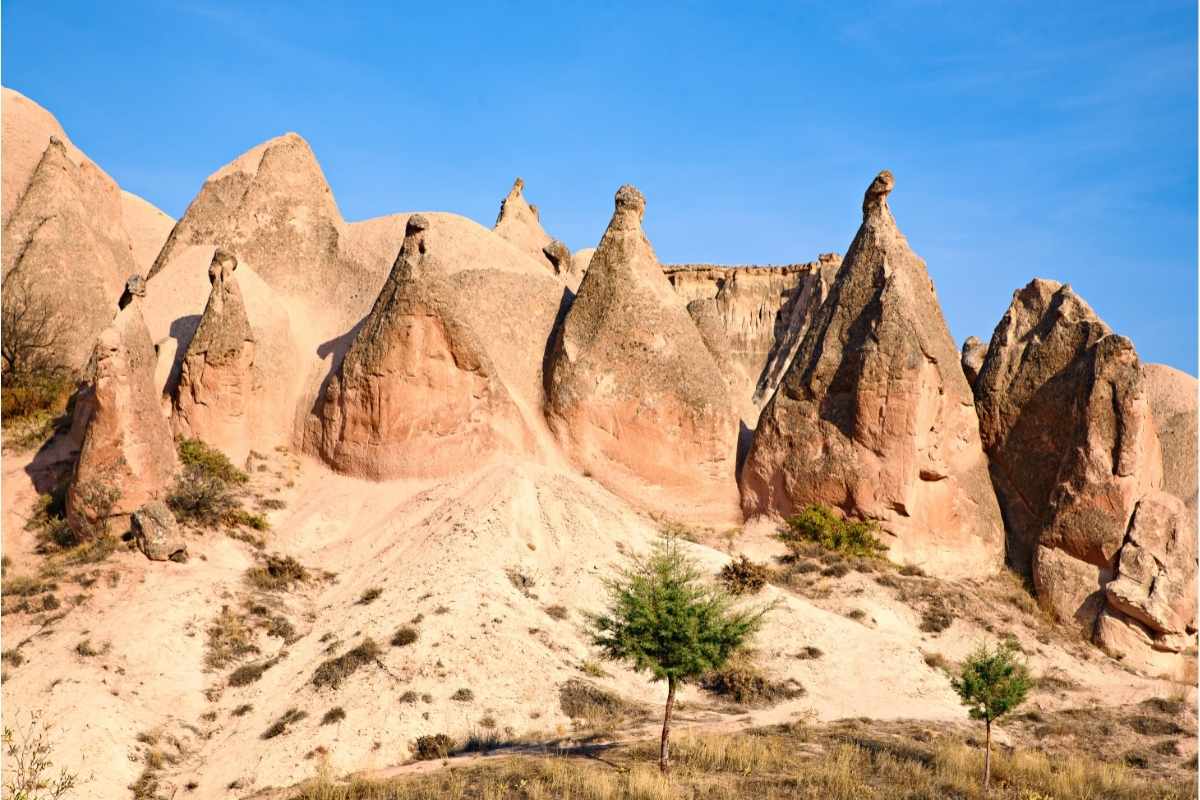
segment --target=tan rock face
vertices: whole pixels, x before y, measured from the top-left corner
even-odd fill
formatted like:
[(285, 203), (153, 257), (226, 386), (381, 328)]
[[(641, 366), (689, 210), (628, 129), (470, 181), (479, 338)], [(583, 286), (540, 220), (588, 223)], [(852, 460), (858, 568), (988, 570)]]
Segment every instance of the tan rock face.
[(879, 521), (894, 560), (921, 565), (938, 575), (987, 574), (998, 568), (1003, 556), (1003, 530), (980, 442), (972, 397), (926, 270), (897, 228), (886, 201), (894, 180), (886, 171), (875, 179), (864, 198), (863, 222), (824, 303), (809, 326), (783, 381), (764, 409), (739, 481), (746, 515), (789, 514), (812, 502), (834, 507), (850, 515)]
[[(1179, 497), (1164, 491), (1163, 459), (1151, 397), (1160, 395), (1164, 418), (1178, 393), (1155, 392), (1131, 342), (1113, 332), (1069, 286), (1037, 279), (1018, 291), (994, 334), (975, 385), (982, 437), (991, 459), (992, 474), (1008, 525), (1008, 559), (1013, 566), (1032, 575), (1041, 602), (1063, 619), (1072, 619), (1100, 642), (1150, 669), (1174, 671), (1164, 653), (1178, 652), (1195, 626), (1196, 516)], [(1171, 484), (1177, 493), (1194, 495), (1194, 465), (1188, 478), (1172, 477)], [(1186, 410), (1176, 424), (1187, 425)], [(1173, 461), (1191, 460), (1175, 453)]]
[[(454, 270), (440, 261), (428, 217), (416, 214), (408, 219), (406, 239), (387, 283), (326, 390), (314, 435), (316, 451), (337, 470), (376, 479), (437, 476), (473, 470), (491, 456), (502, 453), (535, 453), (535, 437), (524, 411), (540, 401), (540, 368), (533, 348), (545, 348), (563, 287), (549, 275), (531, 275), (499, 270)], [(509, 317), (521, 301), (523, 334), (492, 318), (499, 313)]]
[(825, 297), (842, 259), (835, 254), (824, 254), (815, 262), (778, 267), (691, 265), (667, 266), (664, 270), (676, 291), (688, 300), (688, 310), (699, 325), (707, 326), (709, 333), (705, 338), (728, 381), (732, 399), (747, 428), (756, 426), (759, 411), (774, 392), (794, 354), (813, 314)]
[(140, 298), (135, 295), (100, 335), (93, 354), (93, 380), (75, 411), (84, 421), (83, 443), (67, 497), (68, 518), (76, 532), (94, 531), (114, 521), (121, 525), (133, 511), (148, 501), (164, 497), (174, 477), (177, 464), (174, 443), (154, 388), (155, 353), (142, 315)]
[(237, 464), (247, 456), (253, 436), (254, 406), (263, 388), (255, 369), (256, 343), (240, 288), (234, 273), (238, 265), (236, 256), (219, 249), (214, 255), (209, 270), (211, 291), (207, 305), (183, 359), (179, 381), (173, 404), (172, 425), (181, 436), (199, 438), (221, 450)]
[(681, 501), (714, 516), (728, 517), (736, 511), (733, 477), (738, 426), (721, 372), (684, 307), (683, 299), (673, 290), (640, 226), (646, 201), (633, 186), (624, 186), (617, 192), (614, 216), (594, 254), (550, 356), (547, 420), (570, 457), (608, 487), (643, 504), (676, 512)]

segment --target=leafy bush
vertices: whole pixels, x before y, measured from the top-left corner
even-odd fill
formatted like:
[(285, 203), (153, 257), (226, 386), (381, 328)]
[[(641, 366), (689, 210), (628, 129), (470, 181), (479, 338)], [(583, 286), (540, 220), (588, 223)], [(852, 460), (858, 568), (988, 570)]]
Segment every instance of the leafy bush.
[(446, 758), (454, 748), (455, 744), (454, 740), (445, 734), (427, 735), (418, 737), (411, 746), (415, 760), (433, 760)]
[(324, 662), (315, 671), (311, 680), (316, 687), (328, 686), (335, 689), (352, 674), (361, 667), (377, 660), (381, 652), (378, 644), (368, 637), (361, 643), (342, 655)]
[(224, 454), (198, 439), (183, 439), (178, 444), (178, 452), (181, 463), (189, 470), (195, 470), (197, 474), (212, 478), (227, 484), (245, 484), (249, 479), (247, 474), (233, 465)]
[(719, 577), (730, 593), (737, 595), (748, 594), (755, 594), (764, 587), (771, 574), (771, 570), (767, 565), (754, 562), (742, 554), (738, 559), (725, 565), (719, 573)]
[(814, 542), (829, 550), (847, 555), (863, 557), (880, 557), (886, 550), (886, 546), (877, 538), (878, 526), (875, 521), (857, 521), (841, 519), (825, 506), (809, 505), (798, 514), (787, 519), (785, 529), (778, 534), (780, 539), (795, 550), (794, 544)]

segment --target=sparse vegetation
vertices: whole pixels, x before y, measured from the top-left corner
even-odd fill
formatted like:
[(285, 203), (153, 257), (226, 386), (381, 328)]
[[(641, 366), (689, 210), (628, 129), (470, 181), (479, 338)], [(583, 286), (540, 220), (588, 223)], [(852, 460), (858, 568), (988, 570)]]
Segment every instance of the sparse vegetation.
[(474, 700), (474, 694), (472, 690), (466, 687), (457, 689), (451, 696), (450, 699), (459, 702), (469, 702)]
[(719, 573), (720, 579), (730, 593), (735, 595), (754, 594), (758, 592), (765, 586), (771, 575), (771, 570), (769, 566), (751, 561), (748, 557), (743, 555), (724, 566)]
[(808, 660), (819, 659), (825, 654), (820, 648), (810, 645), (802, 648), (796, 653), (796, 658), (802, 660)]
[(232, 687), (244, 686), (259, 681), (265, 672), (278, 662), (275, 658), (267, 661), (256, 662), (239, 667), (230, 674), (227, 680), (228, 685)]
[(201, 475), (214, 478), (226, 484), (245, 484), (249, 479), (248, 474), (234, 466), (224, 454), (198, 439), (183, 439), (178, 442), (177, 449), (180, 461), (185, 468), (194, 470)]
[(524, 595), (531, 598), (537, 598), (532, 589), (536, 586), (536, 576), (520, 567), (511, 567), (506, 570), (506, 574), (510, 582), (516, 588)]
[(314, 673), (311, 680), (314, 686), (320, 688), (326, 686), (336, 689), (352, 674), (361, 667), (376, 661), (381, 654), (381, 650), (376, 642), (368, 636), (360, 644), (340, 656), (327, 660), (320, 665)]
[(320, 723), (322, 726), (339, 722), (346, 718), (346, 711), (340, 706), (329, 709), (323, 716)]
[(544, 609), (546, 614), (552, 618), (558, 620), (566, 620), (569, 616), (569, 611), (564, 605), (551, 605)]
[(184, 467), (168, 494), (166, 501), (179, 520), (206, 529), (226, 528), (235, 529), (247, 528), (262, 532), (270, 527), (262, 514), (253, 513), (243, 508), (241, 487), (250, 479), (247, 473), (235, 467), (223, 453), (196, 439), (183, 439), (178, 444), (179, 458)]
[(824, 548), (844, 555), (868, 558), (880, 557), (887, 549), (877, 537), (878, 525), (873, 521), (856, 521), (841, 518), (825, 506), (809, 505), (798, 514), (787, 519), (778, 537), (790, 547), (795, 543), (806, 542), (815, 542)]
[(205, 663), (209, 668), (220, 669), (235, 661), (258, 651), (254, 643), (254, 633), (242, 616), (229, 606), (224, 606), (207, 630), (207, 648)]
[(743, 647), (760, 626), (769, 608), (734, 610), (729, 593), (703, 582), (704, 575), (699, 566), (684, 554), (677, 538), (669, 536), (657, 542), (650, 556), (630, 558), (630, 564), (620, 571), (617, 578), (606, 582), (610, 605), (604, 614), (589, 617), (593, 643), (606, 658), (628, 662), (635, 670), (649, 672), (652, 680), (667, 680), (668, 688), (660, 753), (660, 770), (669, 771), (669, 739), (671, 718), (678, 685), (723, 667), (729, 658)]
[(3, 743), (5, 755), (4, 784), (4, 795), (12, 800), (59, 800), (70, 795), (80, 782), (77, 774), (64, 768), (56, 770), (51, 759), (53, 751), (53, 725), (44, 721), (40, 712), (29, 712), (27, 723), (20, 723), (21, 714), (17, 713), (12, 716), (18, 726), (14, 729), (5, 724), (3, 731)]
[(359, 605), (368, 605), (382, 595), (383, 589), (379, 587), (370, 587), (364, 591), (356, 603)]
[(991, 729), (994, 722), (1020, 705), (1024, 700), (1032, 684), (1028, 669), (1020, 660), (1011, 644), (1004, 642), (994, 648), (981, 646), (963, 664), (959, 676), (952, 680), (952, 685), (973, 719), (983, 720), (986, 727), (986, 739), (983, 784), (984, 794), (989, 791), (991, 758)]

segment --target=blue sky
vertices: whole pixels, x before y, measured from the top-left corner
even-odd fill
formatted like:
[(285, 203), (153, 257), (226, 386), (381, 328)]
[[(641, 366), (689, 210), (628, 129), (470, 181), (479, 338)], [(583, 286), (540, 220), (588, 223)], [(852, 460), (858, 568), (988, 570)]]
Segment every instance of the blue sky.
[(915, 250), (926, 259), (954, 337), (989, 336), (1015, 289), (1037, 275), (1071, 283), (1116, 330), (1132, 338), (1143, 358), (1197, 373), (1197, 23), (1195, 2), (929, 2), (616, 5), (596, 3), (360, 3), (345, 13), (330, 3), (123, 2), (106, 4), (5, 0), (1, 80), (52, 110), (74, 141), (127, 188), (178, 217), (209, 173), (261, 140), (294, 129), (312, 143), (347, 219), (420, 209), (456, 211), (490, 226), (513, 177), (521, 174), (548, 230), (575, 249), (596, 244), (608, 220), (616, 186), (633, 181), (648, 197), (646, 230), (664, 262), (784, 263), (846, 249), (859, 222), (861, 194), (879, 168), (891, 168), (898, 179), (891, 206)]

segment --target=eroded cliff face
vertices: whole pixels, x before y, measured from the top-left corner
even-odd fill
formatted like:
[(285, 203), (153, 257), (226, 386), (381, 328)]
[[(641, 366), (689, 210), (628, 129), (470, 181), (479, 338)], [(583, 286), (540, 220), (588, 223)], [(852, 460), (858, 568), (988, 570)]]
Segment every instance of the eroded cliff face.
[(662, 511), (683, 502), (714, 518), (731, 519), (737, 514), (734, 478), (738, 427), (723, 375), (685, 307), (684, 299), (673, 290), (641, 228), (646, 201), (633, 186), (624, 186), (616, 194), (614, 215), (591, 260), (578, 293), (562, 325), (551, 354), (546, 413), (550, 425), (568, 456), (609, 488), (642, 504)]
[(999, 568), (1003, 557), (1003, 527), (988, 475), (972, 396), (926, 269), (897, 228), (886, 199), (895, 182), (885, 171), (868, 187), (863, 206), (863, 222), (823, 304), (808, 327), (783, 381), (764, 409), (739, 481), (746, 516), (790, 514), (810, 503), (824, 504), (856, 517), (878, 520), (894, 560), (920, 565), (941, 576), (989, 574)]
[[(1062, 619), (1074, 620), (1087, 634), (1147, 669), (1177, 671), (1187, 635), (1195, 630), (1196, 537), (1194, 512), (1184, 499), (1164, 490), (1164, 461), (1152, 401), (1156, 392), (1130, 340), (1115, 334), (1069, 286), (1037, 278), (1019, 291), (994, 332), (975, 385), (982, 439), (989, 454), (992, 475), (1008, 527), (1008, 558), (1013, 567), (1032, 576), (1040, 601)], [(1177, 493), (1194, 495), (1194, 489), (1175, 475), (1169, 482)], [(1171, 424), (1187, 426), (1187, 419), (1170, 414)], [(1170, 461), (1193, 460), (1175, 453)], [(1161, 402), (1165, 418), (1171, 403)]]

